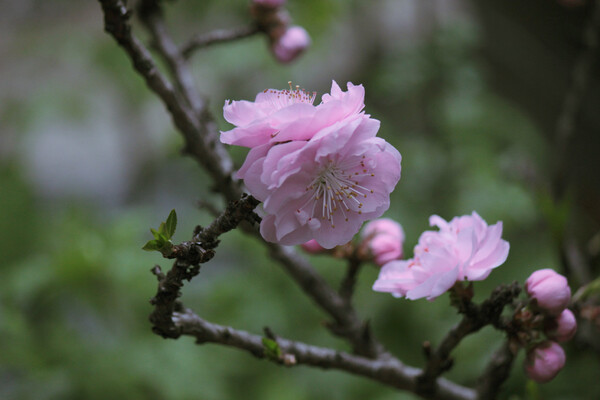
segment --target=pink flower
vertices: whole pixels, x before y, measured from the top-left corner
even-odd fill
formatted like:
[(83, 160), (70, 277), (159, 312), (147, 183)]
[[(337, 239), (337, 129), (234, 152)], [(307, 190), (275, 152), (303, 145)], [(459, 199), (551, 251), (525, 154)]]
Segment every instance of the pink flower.
[(551, 315), (558, 316), (567, 306), (570, 300), (571, 292), (566, 278), (551, 269), (542, 269), (534, 272), (530, 276), (526, 281), (525, 287), (527, 292), (531, 298), (536, 300), (537, 306)]
[(308, 253), (313, 254), (317, 254), (326, 251), (316, 240), (312, 239), (302, 244), (301, 245), (302, 249)]
[(282, 63), (287, 63), (294, 60), (308, 48), (311, 42), (310, 36), (308, 34), (305, 29), (299, 26), (291, 26), (286, 29), (282, 36), (276, 39), (271, 45), (271, 49), (276, 59)]
[(575, 334), (577, 330), (577, 324), (576, 319), (574, 315), (569, 309), (565, 309), (559, 316), (552, 320), (546, 327), (546, 333), (548, 337), (558, 342), (563, 342), (571, 340)]
[(238, 175), (244, 179), (249, 192), (264, 203), (263, 208), (266, 214), (261, 223), (261, 234), (268, 241), (287, 245), (300, 244), (314, 238), (323, 248), (331, 248), (349, 242), (365, 220), (380, 217), (389, 208), (389, 195), (400, 178), (400, 168), (401, 157), (397, 150), (382, 139), (375, 137), (380, 123), (360, 113), (351, 118), (346, 118), (321, 130), (308, 141), (294, 141), (272, 145), (268, 144), (252, 149)]
[(403, 256), (403, 250), (402, 248), (405, 237), (404, 232), (400, 224), (390, 219), (382, 218), (368, 222), (363, 230), (362, 236), (375, 262), (378, 266), (382, 266), (388, 262), (399, 259)]
[(431, 301), (448, 290), (458, 281), (468, 280), (472, 281), (483, 280), (490, 274), (492, 269), (504, 263), (508, 255), (509, 243), (501, 239), (502, 222), (490, 226), (474, 211), (470, 216), (456, 217), (448, 223), (437, 215), (430, 217), (430, 224), (438, 226), (440, 231), (424, 231), (414, 251), (414, 258), (406, 261), (393, 261), (383, 266), (379, 276), (373, 287), (374, 291), (390, 292), (397, 297), (405, 297), (412, 300), (425, 297)]
[(224, 143), (254, 148), (261, 145), (268, 144), (272, 145), (282, 142), (300, 140), (308, 140), (321, 130), (346, 118), (353, 118), (364, 109), (364, 89), (362, 85), (356, 86), (348, 82), (348, 92), (343, 92), (334, 80), (330, 94), (323, 95), (321, 104), (314, 107), (313, 103), (316, 97), (316, 92), (309, 93), (297, 87), (293, 89), (290, 82), (290, 90), (283, 90), (267, 89), (257, 95), (254, 102), (244, 101), (226, 101), (224, 107), (224, 118), (237, 127), (229, 131), (221, 132), (220, 140)]
[(564, 351), (561, 346), (554, 342), (547, 342), (539, 346), (528, 352), (525, 362), (525, 369), (528, 376), (535, 381), (539, 383), (544, 383), (552, 380), (565, 365), (566, 357)]

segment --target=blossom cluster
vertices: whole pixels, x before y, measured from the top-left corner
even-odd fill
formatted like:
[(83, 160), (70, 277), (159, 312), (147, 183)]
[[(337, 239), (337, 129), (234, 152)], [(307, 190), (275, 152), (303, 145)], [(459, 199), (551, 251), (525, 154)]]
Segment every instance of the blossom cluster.
[(485, 279), (493, 269), (504, 263), (509, 252), (509, 244), (501, 238), (502, 222), (490, 226), (474, 211), (472, 214), (454, 218), (449, 222), (436, 215), (430, 216), (430, 225), (439, 227), (439, 231), (424, 231), (414, 249), (414, 258), (406, 260), (392, 261), (384, 265), (373, 287), (374, 291), (389, 292), (398, 297), (405, 297), (412, 300), (425, 297), (430, 300), (434, 299), (450, 289), (457, 281), (477, 281)]
[(567, 307), (571, 298), (571, 292), (566, 278), (551, 269), (542, 269), (534, 272), (527, 280), (525, 286), (526, 291), (531, 300), (530, 305), (531, 315), (530, 320), (534, 321), (538, 320), (539, 330), (541, 330), (547, 339), (536, 342), (529, 348), (525, 362), (525, 369), (528, 376), (538, 382), (547, 382), (553, 379), (565, 365), (566, 357), (564, 350), (557, 342), (564, 342), (569, 340), (575, 335), (577, 328), (575, 316)]
[(286, 90), (269, 89), (257, 95), (255, 101), (225, 101), (224, 118), (237, 127), (221, 134), (221, 142), (250, 148), (246, 160), (237, 173), (237, 178), (243, 179), (249, 192), (263, 203), (264, 216), (261, 223), (261, 234), (268, 241), (288, 245), (301, 244), (313, 239), (324, 248), (332, 248), (350, 241), (359, 230), (364, 221), (381, 216), (389, 207), (389, 195), (400, 179), (401, 155), (393, 146), (376, 136), (380, 123), (364, 113), (364, 88), (348, 82), (348, 90), (344, 93), (334, 80), (330, 94), (322, 95), (322, 102), (314, 106), (316, 94), (307, 92), (297, 87)]

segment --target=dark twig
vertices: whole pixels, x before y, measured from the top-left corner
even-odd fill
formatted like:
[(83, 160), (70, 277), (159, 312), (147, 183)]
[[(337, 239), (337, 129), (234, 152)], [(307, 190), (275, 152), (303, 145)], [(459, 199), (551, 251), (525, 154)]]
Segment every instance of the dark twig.
[(260, 222), (260, 218), (253, 212), (260, 202), (252, 196), (243, 195), (241, 199), (237, 201), (231, 202), (223, 213), (207, 227), (195, 234), (193, 240), (199, 242), (203, 243), (210, 248), (216, 247), (216, 239), (222, 234), (235, 228), (245, 219), (251, 222)]
[(464, 314), (463, 319), (455, 326), (448, 333), (437, 348), (433, 351), (427, 346), (426, 348), (427, 364), (422, 373), (418, 378), (417, 392), (427, 396), (432, 394), (431, 390), (436, 391), (434, 380), (443, 373), (451, 368), (453, 362), (450, 356), (451, 353), (465, 337), (479, 330), (490, 323), (498, 329), (505, 329), (506, 327), (501, 317), (502, 312), (505, 306), (509, 304), (517, 297), (521, 290), (519, 284), (515, 282), (507, 286), (501, 285), (493, 291), (490, 297), (478, 306), (470, 302), (461, 305), (460, 312)]
[(252, 36), (260, 31), (256, 25), (251, 25), (249, 26), (232, 29), (215, 30), (210, 32), (193, 36), (186, 44), (181, 47), (180, 52), (183, 58), (188, 59), (192, 56), (195, 51), (215, 44), (233, 41)]
[(480, 400), (489, 400), (494, 399), (497, 397), (500, 387), (508, 378), (516, 353), (515, 351), (507, 340), (493, 355), (485, 370), (478, 380), (477, 389), (477, 398)]
[(353, 295), (357, 279), (358, 273), (363, 263), (358, 258), (353, 256), (348, 260), (348, 264), (346, 274), (343, 279), (340, 285), (339, 294), (343, 299), (350, 303), (351, 299)]
[[(335, 369), (366, 377), (398, 389), (414, 391), (416, 383), (416, 377), (420, 374), (420, 370), (405, 365), (395, 359), (371, 359), (326, 348), (318, 347), (277, 337), (277, 343), (283, 353), (294, 355), (297, 365), (301, 364), (328, 369)], [(207, 322), (189, 310), (175, 314), (173, 318), (178, 329), (181, 334), (195, 337), (198, 344), (210, 342), (238, 348), (249, 352), (253, 355), (260, 358), (264, 358), (262, 337), (228, 327), (222, 326)], [(444, 379), (438, 379), (438, 393), (428, 398), (435, 399), (474, 399), (476, 394), (473, 390), (457, 385)]]

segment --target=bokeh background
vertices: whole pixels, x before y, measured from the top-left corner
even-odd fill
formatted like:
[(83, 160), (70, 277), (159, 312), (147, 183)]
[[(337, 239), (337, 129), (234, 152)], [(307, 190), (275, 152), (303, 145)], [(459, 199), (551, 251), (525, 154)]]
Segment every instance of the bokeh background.
[[(222, 208), (221, 198), (210, 192), (210, 180), (194, 161), (179, 154), (183, 144), (161, 102), (149, 92), (113, 39), (104, 33), (99, 3), (92, 1), (3, 0), (0, 23), (0, 399), (242, 399), (283, 400), (326, 399), (415, 399), (410, 395), (343, 373), (305, 368), (284, 369), (236, 350), (212, 345), (196, 346), (191, 339), (165, 340), (151, 333), (148, 317), (156, 283), (149, 269), (155, 264), (170, 266), (158, 253), (144, 253), (140, 247), (151, 238), (148, 228), (158, 226), (175, 207), (180, 219), (175, 241), (188, 240), (195, 224), (209, 224), (212, 216), (197, 204), (199, 200)], [(581, 243), (590, 243), (598, 229), (597, 147), (598, 121), (598, 68), (594, 69), (578, 118), (575, 152), (565, 182), (573, 182), (566, 200), (557, 202), (551, 191), (557, 150), (553, 138), (573, 65), (585, 47), (580, 39), (592, 2), (541, 0), (522, 1), (400, 0), (349, 1), (335, 0), (289, 0), (288, 9), (295, 23), (307, 28), (313, 40), (311, 49), (295, 63), (284, 67), (271, 58), (265, 38), (259, 35), (196, 53), (192, 65), (198, 88), (208, 98), (222, 130), (230, 129), (220, 115), (224, 99), (251, 99), (264, 88), (286, 88), (288, 80), (321, 94), (329, 91), (332, 79), (366, 86), (366, 112), (382, 122), (380, 134), (403, 154), (403, 174), (386, 215), (401, 222), (407, 234), (405, 251), (409, 254), (432, 213), (448, 219), (476, 210), (488, 222), (504, 221), (504, 237), (512, 244), (508, 261), (475, 287), (479, 299), (498, 284), (524, 280), (535, 268), (552, 267), (562, 272), (564, 258), (560, 240), (567, 224)], [(254, 240), (233, 231), (224, 236), (216, 256), (184, 290), (183, 302), (208, 320), (260, 334), (266, 324), (279, 335), (323, 346), (349, 349), (344, 342), (330, 336), (322, 324), (325, 318)], [(459, 318), (445, 295), (434, 302), (400, 300), (370, 290), (378, 271), (370, 265), (361, 272), (355, 301), (359, 312), (371, 321), (375, 334), (407, 364), (423, 366), (420, 344), (426, 339), (436, 343)], [(567, 343), (567, 366), (552, 383), (539, 386), (525, 380), (521, 354), (500, 397), (508, 399), (600, 399), (599, 353), (585, 343)], [(178, 1), (167, 3), (167, 21), (180, 43), (195, 33), (250, 24), (247, 0)], [(488, 328), (466, 339), (455, 352), (456, 363), (448, 377), (471, 386), (493, 351), (500, 346), (502, 335)], [(344, 274), (344, 262), (313, 256), (316, 267), (334, 286)], [(245, 155), (244, 149), (230, 148), (239, 165)], [(148, 38), (138, 23), (134, 32), (143, 39)], [(591, 261), (598, 259), (590, 246)]]

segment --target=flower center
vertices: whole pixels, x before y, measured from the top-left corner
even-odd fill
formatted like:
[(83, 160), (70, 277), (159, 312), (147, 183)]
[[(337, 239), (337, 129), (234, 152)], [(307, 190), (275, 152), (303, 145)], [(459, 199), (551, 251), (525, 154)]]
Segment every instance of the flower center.
[(360, 182), (365, 177), (375, 177), (374, 173), (370, 172), (365, 163), (365, 155), (359, 160), (335, 162), (331, 160), (324, 166), (310, 184), (305, 189), (310, 194), (306, 202), (296, 211), (300, 214), (302, 209), (309, 215), (308, 222), (315, 218), (319, 218), (329, 221), (331, 227), (335, 228), (334, 218), (339, 209), (345, 222), (348, 221), (352, 211), (362, 215), (363, 201), (374, 191), (364, 186), (364, 182)]
[(290, 89), (279, 90), (269, 89), (265, 89), (263, 93), (269, 95), (267, 100), (273, 108), (275, 110), (279, 110), (294, 104), (299, 103), (313, 104), (316, 97), (317, 92), (310, 93), (296, 85), (295, 90), (292, 86), (292, 82), (288, 81)]

